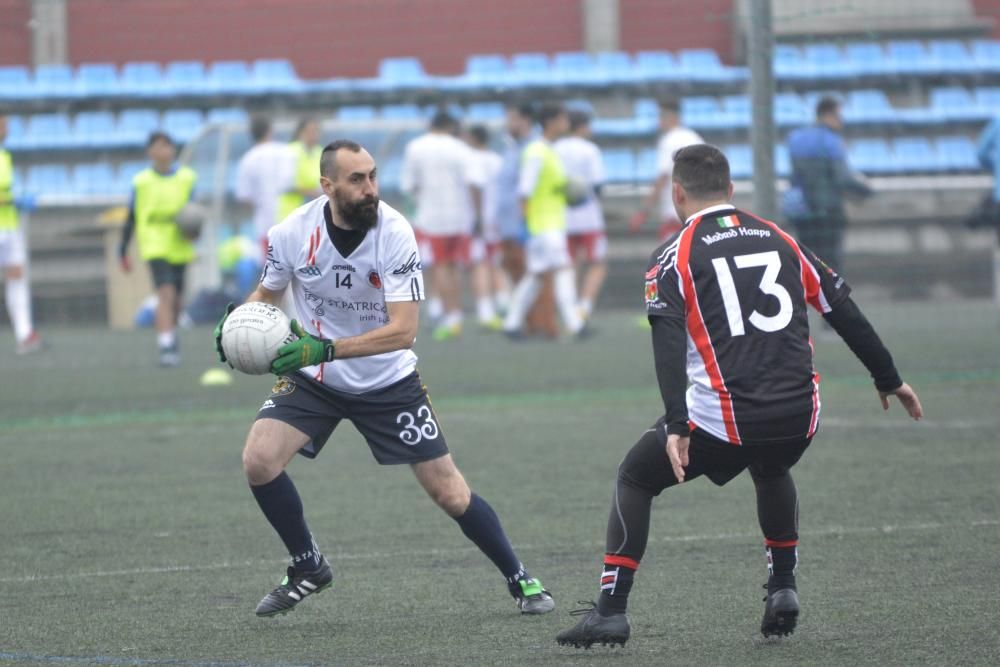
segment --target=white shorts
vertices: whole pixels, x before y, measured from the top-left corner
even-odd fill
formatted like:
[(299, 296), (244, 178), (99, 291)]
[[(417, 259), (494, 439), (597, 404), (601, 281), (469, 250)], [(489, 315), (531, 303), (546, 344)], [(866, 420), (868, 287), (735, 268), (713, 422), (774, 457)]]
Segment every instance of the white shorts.
[(0, 267), (19, 266), (25, 266), (27, 258), (26, 244), (23, 230), (18, 228), (13, 230), (0, 230)]
[(530, 273), (542, 273), (572, 265), (565, 232), (547, 232), (542, 234), (529, 237), (525, 246), (526, 264), (526, 270)]

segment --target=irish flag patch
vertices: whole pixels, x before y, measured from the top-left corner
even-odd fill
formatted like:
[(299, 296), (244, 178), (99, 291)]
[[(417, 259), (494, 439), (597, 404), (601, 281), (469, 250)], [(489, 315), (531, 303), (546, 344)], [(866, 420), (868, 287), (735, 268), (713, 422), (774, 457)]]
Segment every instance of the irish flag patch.
[(732, 215), (727, 215), (729, 216), (724, 216), (717, 219), (718, 225), (722, 228), (731, 228), (740, 226), (739, 222), (736, 216)]

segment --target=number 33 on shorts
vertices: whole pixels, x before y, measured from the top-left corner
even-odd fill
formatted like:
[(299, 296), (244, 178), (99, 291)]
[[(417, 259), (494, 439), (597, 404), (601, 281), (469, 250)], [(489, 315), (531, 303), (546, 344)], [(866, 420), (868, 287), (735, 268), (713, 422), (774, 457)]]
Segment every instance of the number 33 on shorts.
[(402, 426), (403, 430), (399, 432), (399, 437), (402, 443), (409, 446), (416, 446), (423, 440), (433, 440), (437, 438), (440, 432), (429, 406), (425, 405), (418, 408), (415, 414), (407, 411), (399, 414), (396, 419), (396, 423)]

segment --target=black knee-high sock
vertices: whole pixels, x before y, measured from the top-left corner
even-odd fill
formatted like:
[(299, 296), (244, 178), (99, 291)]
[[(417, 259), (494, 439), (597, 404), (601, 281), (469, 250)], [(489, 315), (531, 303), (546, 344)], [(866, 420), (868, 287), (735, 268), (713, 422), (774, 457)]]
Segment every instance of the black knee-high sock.
[(798, 507), (797, 490), (789, 472), (774, 476), (762, 476), (751, 471), (755, 483), (759, 523), (764, 536), (769, 575), (768, 590), (796, 587), (794, 574), (797, 563), (798, 525)]
[(462, 531), (494, 564), (498, 568), (509, 584), (514, 583), (519, 578), (526, 575), (506, 536), (499, 519), (492, 507), (481, 497), (473, 493), (470, 504), (464, 513), (455, 519)]
[(652, 500), (652, 494), (624, 481), (620, 477), (617, 481), (606, 536), (606, 550), (601, 576), (601, 591), (598, 603), (598, 612), (605, 616), (626, 612), (627, 600), (637, 570), (647, 544)]
[(307, 571), (313, 570), (321, 564), (322, 557), (305, 522), (302, 503), (294, 483), (286, 473), (282, 472), (277, 478), (265, 484), (250, 487), (253, 494), (260, 508), (287, 548), (295, 567)]

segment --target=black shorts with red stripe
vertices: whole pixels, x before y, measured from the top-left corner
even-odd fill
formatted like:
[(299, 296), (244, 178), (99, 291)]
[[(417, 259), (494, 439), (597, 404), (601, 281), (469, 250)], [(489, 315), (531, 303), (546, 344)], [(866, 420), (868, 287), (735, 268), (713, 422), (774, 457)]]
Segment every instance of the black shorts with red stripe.
[[(781, 475), (797, 463), (810, 443), (811, 437), (792, 438), (768, 444), (748, 445), (735, 445), (714, 437), (702, 429), (695, 428), (690, 434), (689, 463), (685, 468), (687, 482), (703, 475), (721, 487), (749, 468), (758, 476), (765, 477)], [(619, 467), (619, 480), (657, 496), (665, 489), (678, 483), (666, 453), (666, 421), (662, 418), (636, 442)]]

